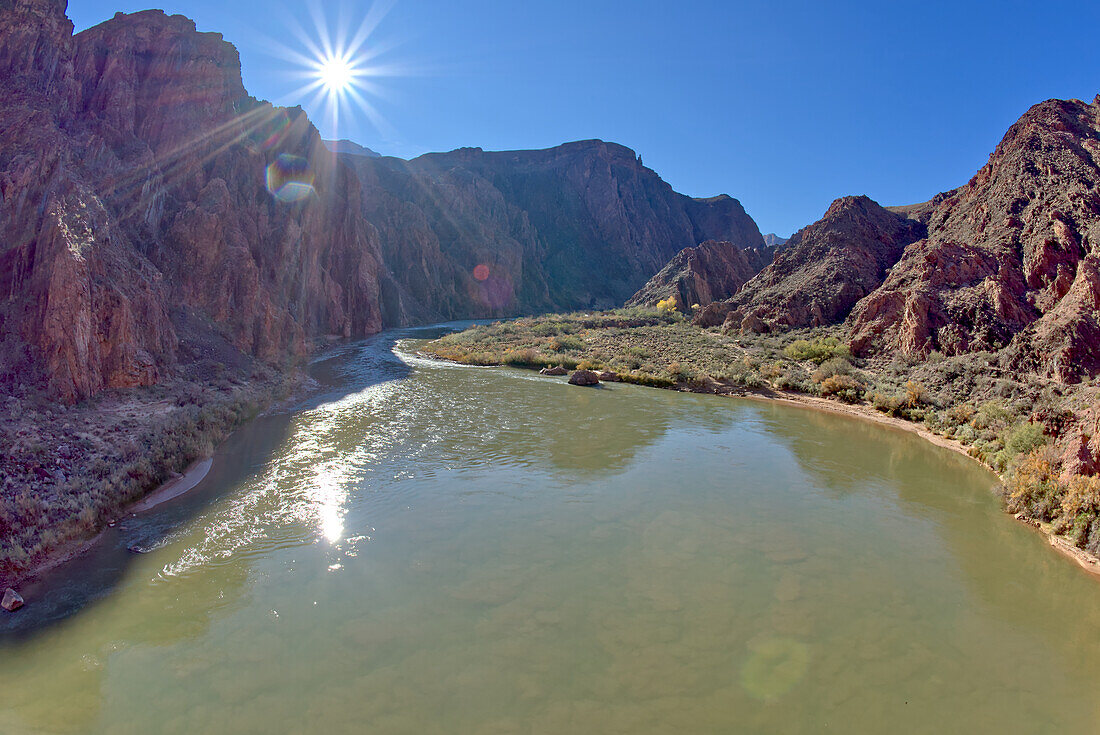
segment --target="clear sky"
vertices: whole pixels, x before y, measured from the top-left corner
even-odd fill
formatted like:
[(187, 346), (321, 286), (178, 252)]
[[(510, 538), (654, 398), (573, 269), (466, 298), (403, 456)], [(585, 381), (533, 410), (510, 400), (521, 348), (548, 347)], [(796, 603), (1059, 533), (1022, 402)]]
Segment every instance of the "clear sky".
[[(318, 37), (306, 3), (271, 0), (153, 0), (166, 10), (195, 18), (200, 30), (219, 31), (241, 51), (245, 85), (253, 95), (282, 104), (303, 104), (326, 137), (346, 137), (387, 154), (406, 157), (468, 145), (492, 149), (540, 148), (575, 139), (600, 138), (628, 145), (677, 190), (697, 197), (725, 193), (739, 198), (764, 232), (789, 233), (820, 217), (834, 197), (863, 193), (886, 205), (918, 202), (965, 182), (984, 162), (1009, 125), (1034, 103), (1053, 97), (1092, 99), (1100, 90), (1100, 0), (894, 1), (648, 1), (402, 0), (374, 3), (374, 17), (383, 16), (365, 46), (380, 73), (368, 98), (378, 115), (344, 114), (336, 131), (318, 104), (308, 105), (286, 50), (306, 51), (301, 35)], [(149, 8), (149, 0), (71, 0), (68, 12), (79, 30), (110, 18), (117, 11)], [(354, 31), (373, 6), (368, 2), (316, 2), (329, 24)]]

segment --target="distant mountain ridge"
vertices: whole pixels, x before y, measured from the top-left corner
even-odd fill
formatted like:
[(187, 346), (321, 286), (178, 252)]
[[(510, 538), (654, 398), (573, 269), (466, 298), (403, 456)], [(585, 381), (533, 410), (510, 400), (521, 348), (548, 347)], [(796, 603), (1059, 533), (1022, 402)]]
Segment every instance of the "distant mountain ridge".
[(736, 200), (726, 195), (698, 200), (679, 194), (641, 163), (635, 151), (617, 144), (589, 139), (542, 150), (488, 152), (476, 147), (428, 154), (410, 161), (342, 155), (341, 160), (356, 171), (362, 187), (363, 214), (379, 230), (384, 260), (390, 264), (395, 285), (389, 309), (420, 321), (619, 306), (678, 251), (710, 239), (730, 240), (743, 247), (763, 247), (763, 240), (755, 223)]
[(339, 140), (327, 140), (323, 141), (326, 147), (334, 153), (343, 153), (371, 158), (376, 158), (381, 157), (380, 153), (347, 139)]

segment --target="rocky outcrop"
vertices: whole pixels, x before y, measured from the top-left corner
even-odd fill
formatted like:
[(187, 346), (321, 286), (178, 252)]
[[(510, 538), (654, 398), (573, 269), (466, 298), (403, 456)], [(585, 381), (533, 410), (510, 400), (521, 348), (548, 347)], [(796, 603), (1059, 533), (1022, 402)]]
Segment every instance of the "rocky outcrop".
[[(921, 223), (887, 210), (864, 195), (835, 200), (822, 219), (796, 233), (778, 252), (773, 262), (750, 281), (731, 299), (725, 317), (732, 327), (749, 331), (822, 326), (843, 321), (858, 301), (879, 287), (891, 266), (900, 258), (904, 248), (924, 235), (925, 229)], [(720, 310), (716, 309), (710, 320), (714, 321)]]
[(736, 199), (725, 196), (702, 200), (677, 194), (626, 147), (600, 141), (581, 141), (539, 151), (487, 152), (475, 147), (408, 160), (342, 155), (342, 161), (355, 168), (361, 182), (364, 215), (379, 229), (382, 253), (394, 276), (393, 301), (416, 320), (482, 317), (620, 305), (680, 250), (709, 239), (729, 240), (743, 247), (762, 247), (760, 232)]
[(1097, 277), (1100, 236), (1100, 100), (1092, 102), (1051, 100), (1034, 106), (1009, 130), (986, 164), (967, 184), (925, 207), (928, 238), (908, 248), (881, 287), (856, 307), (851, 316), (852, 347), (863, 353), (897, 350), (916, 356), (936, 350), (949, 354), (1005, 348), (1016, 364), (1067, 381), (1100, 372), (1100, 281)]
[(685, 310), (695, 305), (705, 306), (713, 302), (729, 299), (749, 280), (770, 263), (774, 250), (767, 247), (754, 247), (742, 248), (732, 243), (709, 240), (699, 245), (682, 250), (627, 301), (627, 305), (651, 305), (670, 298), (675, 300), (680, 310)]
[(786, 244), (789, 240), (789, 238), (784, 238), (774, 233), (768, 233), (763, 236), (765, 245), (772, 247), (777, 247)]
[(563, 366), (559, 365), (560, 366), (545, 367), (539, 370), (539, 374), (547, 376), (564, 376), (568, 374), (568, 370)]

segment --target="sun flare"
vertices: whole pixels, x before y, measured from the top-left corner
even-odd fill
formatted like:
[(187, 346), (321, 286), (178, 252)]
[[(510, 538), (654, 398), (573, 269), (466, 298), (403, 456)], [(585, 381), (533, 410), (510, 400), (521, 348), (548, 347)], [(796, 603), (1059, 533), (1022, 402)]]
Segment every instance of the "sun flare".
[[(375, 37), (374, 32), (392, 5), (394, 0), (378, 0), (360, 5), (353, 11), (338, 6), (335, 13), (319, 0), (307, 0), (302, 6), (308, 11), (309, 21), (303, 24), (292, 18), (289, 28), (299, 43), (293, 47), (272, 40), (269, 52), (293, 66), (288, 75), (301, 81), (299, 87), (287, 93), (283, 103), (292, 105), (299, 104), (316, 115), (315, 119), (333, 138), (339, 134), (338, 128), (347, 115), (363, 114), (377, 130), (387, 134), (393, 132), (374, 104), (386, 94), (380, 80), (385, 77), (402, 76), (407, 72), (403, 64), (381, 60), (395, 47), (393, 43)], [(354, 15), (363, 13), (356, 23)]]
[(334, 93), (344, 92), (355, 83), (356, 70), (348, 59), (339, 57), (329, 57), (320, 61), (317, 70), (317, 76), (320, 81), (329, 92)]

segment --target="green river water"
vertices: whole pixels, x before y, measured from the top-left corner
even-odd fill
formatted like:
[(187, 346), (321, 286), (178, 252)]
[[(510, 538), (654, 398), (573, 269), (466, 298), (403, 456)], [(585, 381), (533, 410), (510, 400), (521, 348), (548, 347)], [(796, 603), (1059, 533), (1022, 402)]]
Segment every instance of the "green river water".
[[(348, 346), (313, 367), (328, 392), (290, 413), (264, 417), (237, 432), (218, 452), (211, 472), (195, 491), (112, 528), (92, 551), (28, 590), (29, 607), (0, 621), (0, 733), (820, 733), (1085, 733), (1100, 729), (1100, 584), (1048, 548), (1042, 537), (999, 512), (992, 476), (966, 458), (880, 425), (785, 405), (616, 385), (584, 389), (515, 369), (462, 367), (416, 359), (399, 339), (431, 334), (407, 331)], [(125, 551), (134, 542), (154, 549), (145, 555)]]

